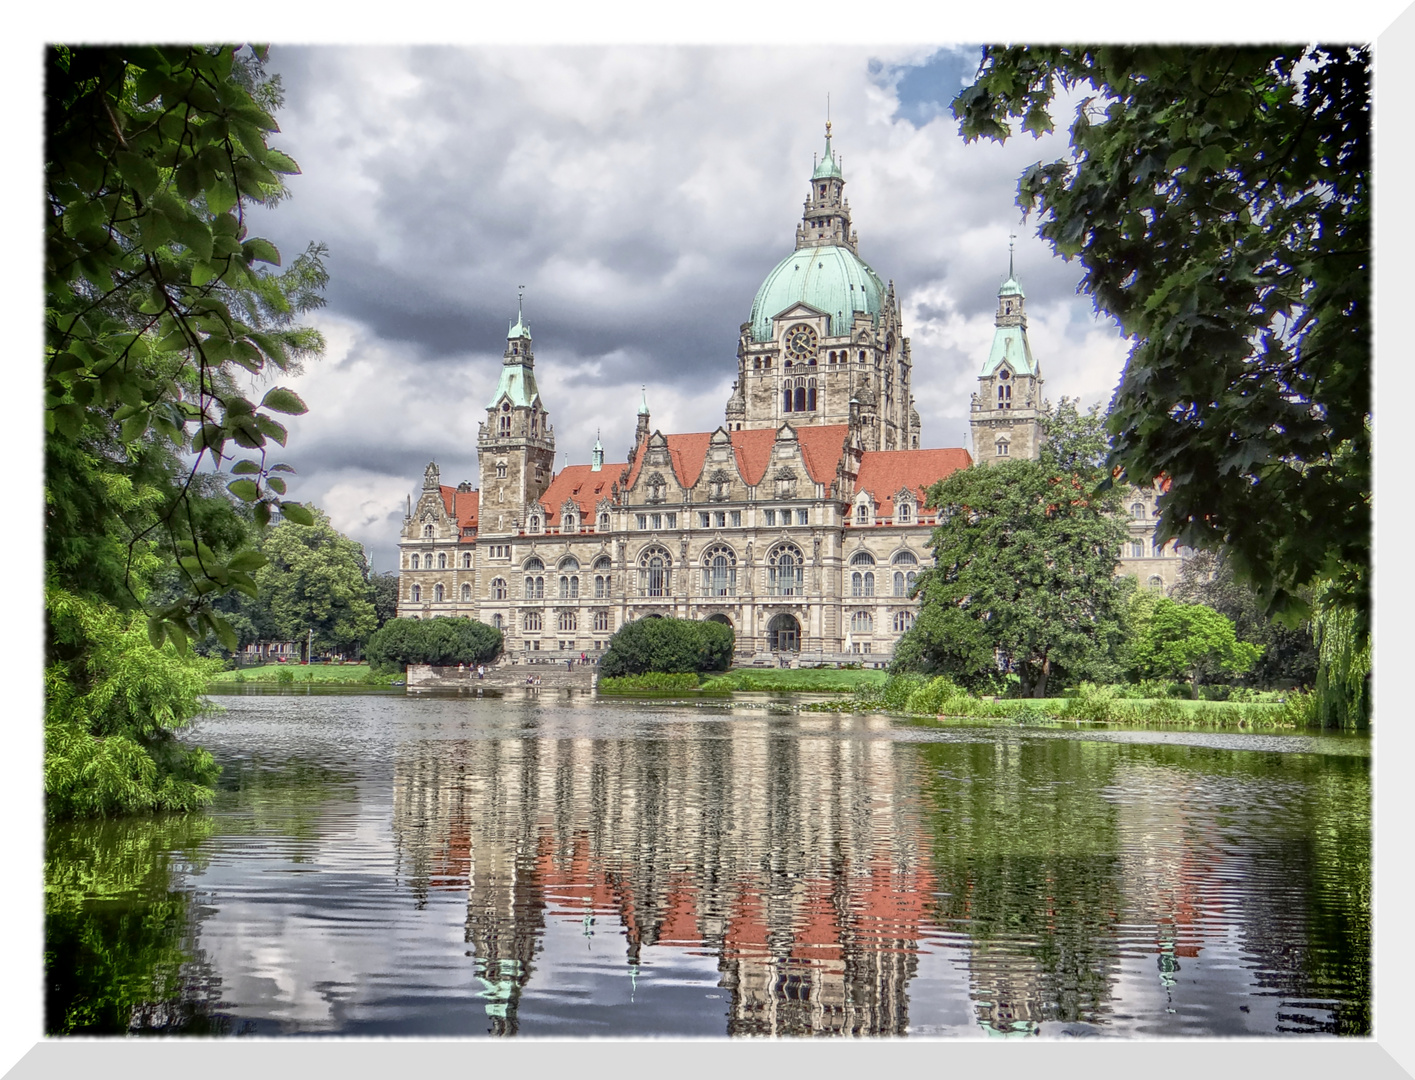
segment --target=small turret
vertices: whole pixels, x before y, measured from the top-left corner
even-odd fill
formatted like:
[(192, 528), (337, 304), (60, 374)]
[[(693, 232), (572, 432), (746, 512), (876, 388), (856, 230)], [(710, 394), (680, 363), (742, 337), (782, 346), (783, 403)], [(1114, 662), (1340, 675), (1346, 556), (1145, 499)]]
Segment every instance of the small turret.
[(597, 434), (596, 441), (592, 450), (592, 460), (591, 469), (595, 472), (601, 471), (603, 467), (605, 451), (600, 439), (600, 433), (597, 428)]
[(650, 414), (646, 398), (646, 386), (641, 386), (641, 404), (638, 410), (635, 443), (635, 452), (648, 437), (650, 433)]

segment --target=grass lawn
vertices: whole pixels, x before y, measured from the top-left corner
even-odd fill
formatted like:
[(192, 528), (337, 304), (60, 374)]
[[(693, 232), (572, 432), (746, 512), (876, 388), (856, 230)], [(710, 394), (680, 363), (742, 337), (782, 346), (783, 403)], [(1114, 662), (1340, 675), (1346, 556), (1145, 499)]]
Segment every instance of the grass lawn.
[(292, 678), (295, 683), (317, 682), (324, 683), (342, 683), (360, 685), (375, 681), (380, 684), (387, 683), (386, 678), (370, 676), (368, 663), (346, 664), (315, 664), (309, 665), (276, 663), (219, 672), (210, 680), (214, 683), (227, 684), (254, 682), (259, 683), (279, 683), (283, 672), (287, 681)]
[(706, 691), (746, 691), (852, 693), (859, 686), (882, 686), (887, 679), (886, 671), (876, 669), (803, 669), (738, 669), (716, 676), (707, 677), (700, 688)]

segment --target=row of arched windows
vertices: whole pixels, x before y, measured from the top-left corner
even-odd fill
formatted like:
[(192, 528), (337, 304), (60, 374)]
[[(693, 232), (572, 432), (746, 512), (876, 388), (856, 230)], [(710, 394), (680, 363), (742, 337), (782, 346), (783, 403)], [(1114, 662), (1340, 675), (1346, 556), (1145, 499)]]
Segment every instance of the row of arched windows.
[(789, 378), (783, 381), (783, 412), (792, 412), (815, 411), (817, 406), (817, 390), (815, 378)]
[[(436, 564), (434, 568), (434, 556), (430, 553), (421, 558), (417, 553), (410, 556), (410, 568), (415, 570), (420, 568), (433, 569), (446, 569), (448, 565), (448, 555), (444, 551), (436, 554)], [(462, 554), (461, 565), (463, 569), (470, 569), (472, 565), (472, 553), (468, 551)]]

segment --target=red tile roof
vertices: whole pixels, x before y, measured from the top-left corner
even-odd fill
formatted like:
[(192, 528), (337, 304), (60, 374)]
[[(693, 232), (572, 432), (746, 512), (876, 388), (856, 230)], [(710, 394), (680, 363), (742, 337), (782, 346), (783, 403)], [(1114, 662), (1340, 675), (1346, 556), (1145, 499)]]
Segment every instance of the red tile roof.
[(856, 492), (865, 491), (873, 498), (877, 517), (894, 517), (894, 496), (905, 487), (914, 492), (922, 506), (925, 490), (935, 482), (973, 463), (966, 449), (959, 448), (888, 451), (868, 451), (864, 453), (856, 483)]
[(597, 473), (590, 465), (572, 465), (555, 474), (540, 501), (546, 512), (546, 525), (552, 527), (560, 525), (560, 510), (566, 499), (572, 500), (579, 508), (582, 527), (594, 524), (595, 507), (601, 499), (610, 497), (612, 484), (626, 466), (622, 463), (604, 465)]
[(442, 485), (440, 491), (443, 500), (445, 511), (456, 519), (459, 529), (459, 535), (466, 528), (476, 529), (478, 520), (479, 492), (475, 490), (471, 491), (460, 491), (456, 488)]
[[(795, 430), (807, 469), (813, 481), (829, 485), (833, 479), (849, 433), (848, 425), (825, 425), (821, 426), (804, 426)], [(760, 483), (770, 463), (772, 448), (777, 438), (777, 429), (755, 429), (731, 432), (730, 437), (739, 470), (745, 483), (752, 487)], [(690, 487), (697, 483), (702, 473), (713, 432), (664, 435), (675, 473), (682, 486)], [(630, 465), (625, 487), (631, 487), (637, 479), (643, 456), (642, 448)]]

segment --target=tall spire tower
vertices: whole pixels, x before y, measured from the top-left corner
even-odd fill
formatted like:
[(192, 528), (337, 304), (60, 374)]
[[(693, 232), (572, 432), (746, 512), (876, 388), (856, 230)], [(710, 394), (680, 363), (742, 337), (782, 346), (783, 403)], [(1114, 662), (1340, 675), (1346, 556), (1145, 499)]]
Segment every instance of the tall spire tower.
[(554, 435), (535, 380), (532, 338), (524, 317), (522, 299), (518, 294), (518, 318), (509, 330), (499, 383), (487, 408), (487, 420), (479, 426), (477, 446), (481, 475), (479, 513), (480, 535), (510, 534), (525, 520), (528, 504), (539, 499), (552, 479), (555, 453)]
[(972, 398), (970, 424), (975, 462), (982, 464), (1014, 458), (1034, 459), (1038, 456), (1042, 439), (1040, 427), (1042, 378), (1039, 364), (1032, 355), (1028, 338), (1024, 291), (1015, 273), (1013, 236), (1009, 244), (1009, 273), (999, 290), (993, 344), (979, 374), (979, 388)]

